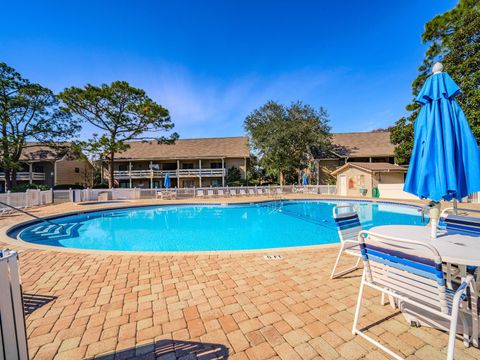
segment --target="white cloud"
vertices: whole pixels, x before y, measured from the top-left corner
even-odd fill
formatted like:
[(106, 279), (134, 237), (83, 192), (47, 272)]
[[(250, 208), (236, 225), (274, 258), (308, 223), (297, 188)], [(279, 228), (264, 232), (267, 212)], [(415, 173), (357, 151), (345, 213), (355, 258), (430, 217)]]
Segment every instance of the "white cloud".
[(332, 76), (333, 72), (318, 72), (305, 70), (269, 77), (261, 77), (255, 74), (245, 74), (229, 81), (219, 78), (204, 76), (194, 76), (182, 67), (172, 66), (164, 66), (156, 76), (148, 92), (156, 100), (169, 109), (177, 130), (182, 137), (237, 135), (243, 134), (242, 124), (245, 116), (257, 107), (269, 100), (276, 100), (286, 103), (300, 99), (307, 99), (309, 94), (322, 92), (322, 88), (327, 89), (327, 84)]

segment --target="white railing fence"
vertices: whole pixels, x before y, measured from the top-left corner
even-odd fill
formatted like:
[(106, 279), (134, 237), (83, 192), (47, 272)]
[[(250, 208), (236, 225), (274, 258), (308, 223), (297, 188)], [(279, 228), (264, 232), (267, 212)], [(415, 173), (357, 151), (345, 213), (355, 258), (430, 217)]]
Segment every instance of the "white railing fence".
[[(230, 187), (211, 187), (189, 188), (172, 188), (167, 190), (177, 198), (183, 199), (214, 196), (218, 197), (234, 195), (238, 196), (245, 195), (262, 195), (281, 194), (298, 193), (311, 194), (336, 195), (336, 185), (312, 185), (304, 186), (288, 185), (286, 186), (252, 186)], [(154, 199), (158, 198), (161, 193), (166, 191), (166, 189), (119, 188), (112, 189), (54, 190), (54, 203), (71, 202), (77, 202), (115, 200), (127, 200)]]
[[(52, 190), (46, 190), (42, 191), (37, 189), (29, 189), (25, 192), (13, 193), (12, 192), (2, 193), (0, 195), (0, 201), (8, 205), (13, 206), (19, 208), (24, 208), (38, 206), (46, 205), (52, 203)], [(4, 207), (4, 206), (0, 204), (0, 209)]]
[(24, 312), (21, 282), (18, 261), (18, 253), (13, 251), (2, 251), (0, 255), (0, 320), (0, 333), (1, 337), (0, 348), (0, 359), (24, 360), (28, 360), (28, 352)]

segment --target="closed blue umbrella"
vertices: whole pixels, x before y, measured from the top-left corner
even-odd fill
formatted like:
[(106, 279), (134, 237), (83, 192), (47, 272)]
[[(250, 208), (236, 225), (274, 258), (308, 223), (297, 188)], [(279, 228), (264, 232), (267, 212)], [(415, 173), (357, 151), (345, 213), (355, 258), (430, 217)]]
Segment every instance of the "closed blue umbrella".
[(168, 189), (168, 187), (169, 189), (171, 185), (170, 182), (170, 178), (168, 174), (166, 174), (163, 185), (164, 185), (164, 187)]
[[(421, 198), (426, 198), (435, 201), (456, 199), (460, 200), (472, 193), (480, 190), (480, 157), (478, 145), (465, 116), (455, 98), (460, 92), (460, 88), (447, 73), (442, 72), (443, 66), (439, 62), (433, 67), (434, 74), (427, 79), (416, 99), (422, 106), (415, 123), (414, 134), (414, 145), (405, 183), (404, 190)], [(432, 222), (432, 226), (437, 224)]]
[(302, 181), (302, 185), (304, 186), (308, 185), (308, 178), (306, 174), (303, 174)]

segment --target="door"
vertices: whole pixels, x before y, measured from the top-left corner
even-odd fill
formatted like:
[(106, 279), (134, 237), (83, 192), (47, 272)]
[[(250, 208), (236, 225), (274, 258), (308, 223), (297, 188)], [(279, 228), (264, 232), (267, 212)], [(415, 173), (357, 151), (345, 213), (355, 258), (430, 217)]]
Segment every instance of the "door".
[(339, 195), (342, 196), (346, 196), (347, 194), (347, 182), (346, 175), (340, 175), (339, 178), (340, 183), (339, 190)]

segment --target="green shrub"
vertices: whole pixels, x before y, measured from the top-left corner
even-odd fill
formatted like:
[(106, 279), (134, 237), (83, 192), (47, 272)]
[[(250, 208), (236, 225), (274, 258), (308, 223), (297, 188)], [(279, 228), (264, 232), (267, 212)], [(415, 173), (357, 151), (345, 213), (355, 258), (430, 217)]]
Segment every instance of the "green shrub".
[(96, 184), (92, 187), (95, 189), (106, 189), (110, 188), (108, 186), (108, 184), (104, 183), (99, 183), (97, 184)]
[(22, 192), (26, 192), (26, 190), (31, 189), (48, 190), (50, 189), (48, 186), (36, 184), (32, 183), (33, 184), (28, 183), (26, 184), (21, 184), (16, 186), (11, 189), (11, 192), (16, 192), (14, 193)]
[(77, 189), (84, 189), (86, 188), (82, 185), (76, 184), (58, 184), (60, 185), (55, 185), (53, 189), (56, 190), (60, 190)]

